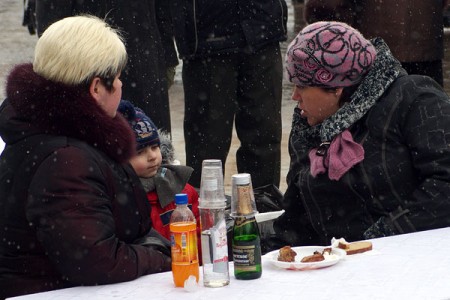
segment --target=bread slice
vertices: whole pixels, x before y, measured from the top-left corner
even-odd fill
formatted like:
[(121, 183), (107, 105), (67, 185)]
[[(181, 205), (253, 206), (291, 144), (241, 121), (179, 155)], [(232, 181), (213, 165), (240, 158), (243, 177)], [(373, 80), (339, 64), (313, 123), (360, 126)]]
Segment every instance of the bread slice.
[(347, 255), (351, 255), (359, 253), (361, 253), (372, 250), (372, 243), (369, 241), (357, 241), (359, 242), (345, 243), (339, 242), (338, 247), (339, 248), (343, 249), (346, 251)]

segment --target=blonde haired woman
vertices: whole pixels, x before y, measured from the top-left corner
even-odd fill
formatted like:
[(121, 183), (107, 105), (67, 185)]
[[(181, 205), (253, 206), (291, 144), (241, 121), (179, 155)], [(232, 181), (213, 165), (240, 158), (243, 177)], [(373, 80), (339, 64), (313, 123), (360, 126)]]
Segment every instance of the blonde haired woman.
[(134, 154), (135, 142), (133, 133), (121, 115), (116, 113), (121, 96), (122, 84), (119, 77), (127, 61), (127, 54), (120, 35), (103, 21), (92, 16), (77, 16), (63, 19), (51, 25), (36, 43), (34, 63), (16, 66), (9, 75), (6, 88), (7, 98), (0, 108), (0, 136), (7, 143), (0, 160), (0, 298), (32, 293), (80, 285), (94, 285), (128, 281), (146, 274), (170, 270), (170, 253), (167, 242), (152, 230), (145, 194), (134, 171), (124, 163)]

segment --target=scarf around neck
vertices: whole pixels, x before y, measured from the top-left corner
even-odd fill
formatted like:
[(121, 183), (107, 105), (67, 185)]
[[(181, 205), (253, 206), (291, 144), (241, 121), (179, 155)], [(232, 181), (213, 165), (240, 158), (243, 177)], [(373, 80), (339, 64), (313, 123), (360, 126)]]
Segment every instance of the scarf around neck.
[(185, 187), (193, 171), (191, 167), (179, 165), (162, 165), (158, 171), (156, 175), (150, 178), (140, 178), (140, 180), (146, 192), (146, 193), (154, 191), (156, 192), (159, 202), (162, 208), (163, 208), (173, 201), (175, 194), (181, 193)]
[[(309, 152), (311, 164), (311, 172), (313, 176), (324, 172), (330, 165), (328, 162), (332, 161), (334, 166), (340, 166), (338, 170), (329, 170), (330, 179), (337, 180), (354, 165), (364, 159), (364, 151), (361, 145), (354, 142), (349, 130), (352, 125), (363, 117), (380, 98), (387, 88), (400, 76), (406, 74), (399, 61), (394, 58), (385, 42), (380, 38), (376, 38), (371, 41), (377, 50), (377, 56), (370, 71), (362, 81), (356, 91), (352, 95), (349, 102), (345, 104), (334, 114), (320, 124), (313, 126), (308, 125), (306, 118), (302, 118), (300, 114), (300, 110), (297, 106), (294, 111), (290, 142), (291, 152)], [(339, 145), (334, 145), (333, 149), (340, 149), (340, 151), (326, 151), (325, 155), (316, 155), (318, 145), (331, 145), (334, 143), (342, 143)], [(344, 131), (349, 133), (344, 137), (341, 136)]]

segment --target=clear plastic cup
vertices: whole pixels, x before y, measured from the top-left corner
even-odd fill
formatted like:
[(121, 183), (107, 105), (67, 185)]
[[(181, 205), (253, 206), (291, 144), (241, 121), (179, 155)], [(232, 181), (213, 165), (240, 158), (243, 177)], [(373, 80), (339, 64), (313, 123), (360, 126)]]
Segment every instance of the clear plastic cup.
[(225, 202), (223, 178), (223, 173), (222, 164), (221, 160), (217, 159), (208, 159), (203, 161), (202, 166), (201, 180), (200, 189), (200, 206), (212, 208), (225, 206)]

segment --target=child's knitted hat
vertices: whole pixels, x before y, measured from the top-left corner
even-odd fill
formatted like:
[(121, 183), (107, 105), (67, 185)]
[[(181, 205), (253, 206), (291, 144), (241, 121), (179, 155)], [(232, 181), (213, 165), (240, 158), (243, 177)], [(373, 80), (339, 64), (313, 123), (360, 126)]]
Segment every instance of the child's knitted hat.
[(119, 105), (118, 110), (125, 118), (128, 122), (133, 130), (135, 134), (137, 143), (137, 150), (139, 150), (149, 146), (157, 144), (160, 147), (160, 141), (158, 131), (155, 125), (152, 121), (142, 110), (135, 106), (130, 102), (126, 100), (121, 100)]

